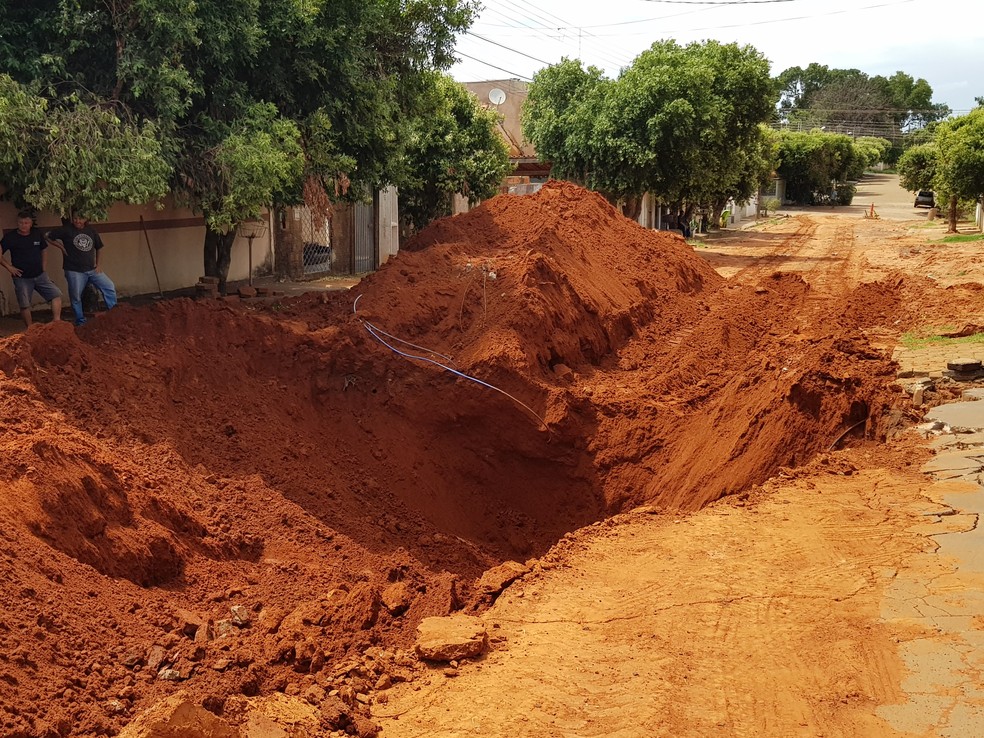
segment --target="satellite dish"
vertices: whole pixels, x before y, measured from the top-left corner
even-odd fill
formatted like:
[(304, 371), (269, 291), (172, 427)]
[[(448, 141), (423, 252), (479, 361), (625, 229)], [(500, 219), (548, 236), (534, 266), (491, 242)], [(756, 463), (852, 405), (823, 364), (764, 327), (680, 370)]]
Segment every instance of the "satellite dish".
[(494, 88), (489, 91), (488, 96), (490, 102), (494, 105), (499, 105), (504, 102), (506, 98), (506, 94), (502, 89), (498, 88)]

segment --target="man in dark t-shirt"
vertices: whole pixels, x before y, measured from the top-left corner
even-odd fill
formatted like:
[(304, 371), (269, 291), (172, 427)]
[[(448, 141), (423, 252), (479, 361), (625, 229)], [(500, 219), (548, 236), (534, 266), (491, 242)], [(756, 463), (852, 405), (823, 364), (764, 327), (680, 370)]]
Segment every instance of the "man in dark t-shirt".
[(100, 252), (103, 247), (103, 243), (98, 233), (87, 223), (87, 219), (75, 213), (70, 224), (50, 231), (44, 235), (49, 243), (60, 249), (63, 254), (63, 266), (76, 326), (86, 323), (82, 305), (82, 293), (87, 285), (91, 284), (102, 293), (107, 309), (113, 308), (117, 303), (115, 286), (112, 281), (100, 268)]
[(26, 210), (18, 214), (17, 229), (6, 233), (0, 241), (0, 248), (3, 254), (10, 253), (10, 263), (0, 257), (0, 263), (12, 276), (17, 300), (21, 315), (28, 327), (33, 323), (31, 307), (34, 291), (50, 304), (54, 321), (60, 320), (61, 304), (61, 291), (52, 282), (46, 273), (46, 243), (42, 232), (34, 227), (32, 214)]

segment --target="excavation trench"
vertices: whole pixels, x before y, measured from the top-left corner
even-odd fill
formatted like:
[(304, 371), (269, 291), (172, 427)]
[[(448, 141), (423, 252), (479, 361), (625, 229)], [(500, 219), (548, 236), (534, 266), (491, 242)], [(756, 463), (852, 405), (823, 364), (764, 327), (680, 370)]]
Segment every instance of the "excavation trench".
[[(822, 312), (804, 311), (811, 291), (799, 277), (776, 275), (753, 287), (726, 283), (677, 236), (644, 230), (618, 216), (601, 198), (569, 185), (553, 184), (533, 198), (500, 197), (465, 215), (439, 222), (351, 293), (299, 298), (254, 309), (179, 300), (139, 309), (120, 307), (79, 331), (52, 323), (0, 344), (4, 518), (0, 558), (11, 573), (2, 592), (0, 652), (13, 653), (28, 638), (27, 660), (0, 662), (6, 735), (57, 735), (70, 720), (92, 735), (114, 730), (163, 691), (160, 682), (138, 676), (156, 646), (170, 651), (185, 688), (200, 696), (270, 692), (368, 645), (407, 646), (420, 618), (483, 605), (470, 589), (475, 576), (505, 560), (538, 557), (566, 532), (641, 503), (694, 510), (725, 494), (739, 492), (849, 436), (880, 436), (892, 365), (860, 337), (868, 319), (897, 309), (897, 285), (868, 284)], [(195, 666), (209, 654), (187, 652), (188, 610), (207, 623), (221, 618), (233, 603), (248, 608), (258, 623), (239, 634), (233, 666), (220, 672)], [(133, 682), (125, 709), (108, 717), (98, 702), (122, 678)], [(79, 670), (88, 670), (86, 688), (66, 687)], [(23, 710), (34, 704), (58, 704), (57, 710)]]

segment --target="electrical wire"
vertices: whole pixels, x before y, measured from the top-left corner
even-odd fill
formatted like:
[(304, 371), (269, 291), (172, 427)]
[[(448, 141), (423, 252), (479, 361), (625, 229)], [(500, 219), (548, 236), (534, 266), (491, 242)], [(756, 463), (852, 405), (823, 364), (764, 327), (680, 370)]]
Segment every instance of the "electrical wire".
[[(675, 35), (725, 29), (733, 29), (812, 19), (900, 5), (914, 2), (917, 0), (896, 0), (888, 2), (806, 15), (730, 24), (723, 24), (682, 29), (675, 29), (669, 32)], [(551, 25), (543, 27), (558, 30), (585, 28), (602, 28), (607, 26), (624, 25), (660, 20), (664, 18), (654, 18), (635, 21), (626, 21), (617, 23), (580, 26), (569, 25), (562, 27), (558, 27)], [(639, 31), (604, 34), (590, 34), (594, 38), (600, 39), (609, 38), (620, 38), (629, 36), (652, 35), (652, 31)], [(743, 3), (736, 2), (721, 2), (712, 4), (694, 3), (703, 6), (697, 12), (712, 10), (716, 7), (726, 7)], [(518, 26), (502, 26), (520, 29), (538, 30), (540, 27)], [(645, 2), (668, 2), (668, 0), (641, 0)]]
[[(541, 9), (526, 0), (499, 0), (522, 11), (517, 2), (529, 8), (534, 16), (548, 22), (552, 19), (568, 27), (571, 22), (547, 10)], [(603, 47), (603, 53), (595, 51), (595, 56), (601, 60), (619, 67), (624, 66), (630, 61), (629, 57)], [(589, 31), (584, 31), (582, 27), (577, 27), (579, 32), (579, 44), (583, 44), (585, 35), (590, 39), (599, 37)]]
[[(412, 354), (402, 351), (385, 341), (380, 335), (383, 335), (405, 345), (414, 347), (443, 358), (449, 358), (442, 354), (416, 345), (395, 337), (383, 331), (368, 321), (362, 318), (358, 318), (369, 334), (381, 344), (403, 358), (420, 361), (432, 364), (459, 377), (470, 381), (504, 395), (526, 411), (542, 425), (550, 433), (550, 429), (545, 420), (529, 406), (503, 389), (426, 356)], [(360, 293), (353, 302), (353, 314), (358, 317), (357, 306), (362, 296)]]
[[(916, 0), (895, 0), (895, 1), (831, 11), (813, 14), (731, 24), (721, 24), (710, 26), (673, 30), (674, 35), (726, 29), (733, 29), (744, 28), (796, 21), (813, 20), (811, 19), (854, 13), (860, 11), (890, 7), (916, 2)], [(641, 35), (648, 35), (652, 32), (637, 32), (635, 33), (609, 34), (602, 34), (598, 37)]]
[(798, 0), (641, 0), (641, 1), (661, 4), (684, 5), (726, 6), (733, 6), (782, 3), (791, 2), (795, 2)]
[(456, 49), (454, 53), (457, 55), (505, 73), (522, 80), (532, 82), (532, 78), (526, 76), (506, 69), (466, 54)]
[(471, 31), (465, 31), (465, 34), (520, 55), (537, 62), (548, 65), (553, 63), (535, 57), (492, 40)]
[[(558, 27), (553, 25), (540, 27), (544, 30), (557, 30), (588, 29), (605, 28), (661, 21), (673, 18), (705, 12), (713, 8), (708, 7), (705, 7), (697, 9), (655, 17), (601, 24), (592, 24), (573, 26), (566, 26)], [(480, 20), (476, 22), (489, 27), (510, 28), (516, 28), (512, 25), (492, 23)], [(533, 29), (531, 25), (527, 27)]]
[[(500, 5), (506, 10), (517, 14), (519, 18), (527, 20), (534, 24), (538, 22), (546, 24), (545, 29), (552, 26), (558, 30), (575, 27), (570, 25), (569, 21), (547, 11), (542, 11), (525, 0), (517, 0), (527, 7), (523, 7), (513, 0), (498, 0)], [(608, 49), (599, 50), (595, 50), (592, 56), (609, 66), (621, 67), (627, 63), (628, 59), (624, 58), (618, 58), (613, 54), (609, 54)], [(537, 29), (536, 33), (554, 42), (563, 42), (562, 39), (554, 38)], [(507, 20), (515, 20), (497, 8), (489, 8), (495, 13), (502, 16)], [(579, 44), (583, 45), (585, 34), (578, 34)], [(530, 28), (532, 27), (521, 23), (517, 28)], [(583, 57), (583, 49), (579, 48), (578, 56)], [(560, 24), (560, 28), (556, 26), (555, 21)]]

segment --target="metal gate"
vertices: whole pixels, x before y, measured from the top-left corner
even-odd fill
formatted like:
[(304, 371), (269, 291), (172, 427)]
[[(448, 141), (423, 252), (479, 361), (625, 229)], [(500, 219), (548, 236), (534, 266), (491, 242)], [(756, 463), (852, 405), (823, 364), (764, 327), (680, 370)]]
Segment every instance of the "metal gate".
[(358, 274), (373, 271), (378, 263), (377, 252), (375, 216), (378, 194), (376, 194), (371, 204), (357, 203), (354, 208), (353, 271)]

